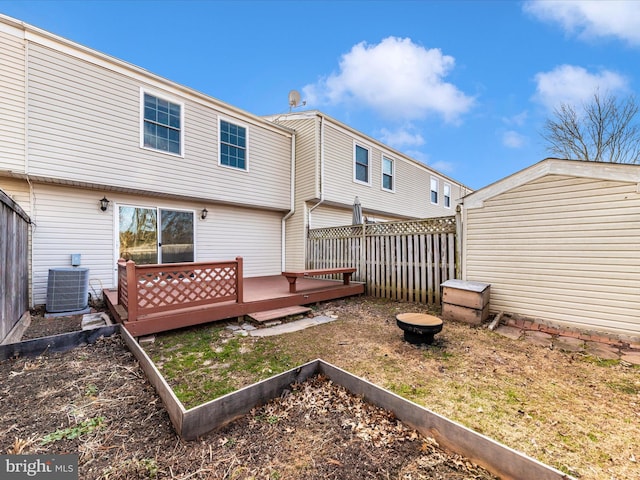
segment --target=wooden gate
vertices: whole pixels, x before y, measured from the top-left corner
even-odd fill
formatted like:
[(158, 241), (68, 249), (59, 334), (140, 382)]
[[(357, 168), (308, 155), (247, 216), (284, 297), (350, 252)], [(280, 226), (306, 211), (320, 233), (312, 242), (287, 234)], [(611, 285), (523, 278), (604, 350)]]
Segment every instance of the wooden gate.
[(440, 284), (446, 280), (456, 278), (456, 259), (459, 253), (456, 244), (456, 216), (410, 221), (388, 222), (383, 223), (313, 229), (308, 231), (306, 268), (313, 269), (348, 267), (358, 268), (352, 280), (365, 282), (367, 294), (378, 297), (440, 305)]

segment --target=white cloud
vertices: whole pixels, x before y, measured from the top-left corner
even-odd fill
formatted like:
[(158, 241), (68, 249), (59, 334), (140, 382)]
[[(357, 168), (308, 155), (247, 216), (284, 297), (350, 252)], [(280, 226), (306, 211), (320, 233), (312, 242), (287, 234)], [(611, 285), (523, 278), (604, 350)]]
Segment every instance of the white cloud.
[(526, 137), (519, 133), (510, 129), (502, 134), (502, 142), (506, 147), (515, 149), (520, 148), (524, 145), (526, 141)]
[(526, 110), (510, 117), (503, 117), (502, 119), (504, 123), (508, 125), (523, 126), (528, 118), (528, 113)]
[(454, 172), (455, 168), (453, 164), (454, 163), (443, 161), (438, 161), (428, 165), (430, 166), (430, 167), (439, 172), (446, 173), (450, 174)]
[(370, 45), (364, 42), (359, 43), (341, 58), (338, 73), (334, 73), (314, 84), (307, 85), (303, 89), (308, 105), (352, 102), (372, 109), (388, 118), (410, 120), (423, 118), (431, 113), (441, 114), (446, 121), (455, 122), (474, 105), (474, 99), (466, 95), (451, 83), (447, 83), (444, 79), (454, 67), (455, 61), (453, 57), (445, 55), (438, 49), (427, 49), (414, 43), (408, 38), (387, 37), (378, 44)]
[(404, 128), (400, 128), (393, 131), (385, 128), (381, 128), (379, 135), (381, 140), (389, 146), (399, 149), (403, 147), (415, 147), (424, 145), (425, 141), (422, 135), (418, 132), (411, 132), (415, 129), (411, 126)]
[(591, 73), (582, 67), (569, 65), (562, 65), (549, 72), (542, 72), (535, 75), (535, 80), (537, 84), (535, 98), (550, 110), (557, 108), (562, 104), (569, 104), (578, 106), (591, 99), (596, 92), (613, 95), (617, 92), (625, 92), (628, 88), (628, 80), (620, 74), (607, 70), (603, 70), (597, 73)]
[(570, 34), (577, 34), (579, 38), (586, 39), (609, 36), (616, 37), (635, 45), (640, 45), (640, 2), (612, 0), (607, 1), (583, 0), (560, 0), (556, 1), (540, 0), (532, 0), (524, 4), (525, 11), (544, 21), (557, 22)]

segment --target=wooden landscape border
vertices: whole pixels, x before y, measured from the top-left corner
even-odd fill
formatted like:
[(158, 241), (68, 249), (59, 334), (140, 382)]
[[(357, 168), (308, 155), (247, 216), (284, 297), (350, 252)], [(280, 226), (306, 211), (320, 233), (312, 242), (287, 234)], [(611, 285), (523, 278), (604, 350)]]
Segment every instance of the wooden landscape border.
[(278, 397), (293, 383), (301, 382), (317, 374), (323, 374), (332, 381), (368, 402), (391, 412), (401, 421), (426, 436), (434, 438), (445, 450), (459, 454), (505, 480), (511, 479), (534, 478), (538, 480), (568, 480), (573, 478), (551, 467), (431, 411), (320, 359), (313, 361), (187, 410), (179, 400), (147, 354), (124, 327), (121, 331), (126, 343), (139, 362), (151, 384), (155, 387), (165, 406), (177, 432), (184, 440), (194, 440), (204, 434), (221, 427), (249, 413), (251, 409)]

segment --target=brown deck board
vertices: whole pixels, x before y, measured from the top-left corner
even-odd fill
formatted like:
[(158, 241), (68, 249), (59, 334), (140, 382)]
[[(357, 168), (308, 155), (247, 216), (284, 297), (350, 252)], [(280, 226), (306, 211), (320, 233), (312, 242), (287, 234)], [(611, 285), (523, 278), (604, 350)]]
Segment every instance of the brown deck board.
[(243, 316), (252, 312), (258, 312), (294, 306), (305, 305), (364, 293), (364, 283), (352, 283), (345, 286), (342, 281), (308, 278), (299, 278), (296, 293), (290, 293), (288, 280), (281, 275), (244, 278), (244, 302), (240, 304), (231, 301), (185, 308), (146, 316), (132, 322), (121, 317), (122, 308), (117, 308), (117, 290), (105, 290), (104, 296), (110, 311), (116, 320), (124, 325), (133, 336), (140, 336), (220, 320)]
[(277, 309), (259, 312), (254, 312), (247, 314), (250, 318), (256, 322), (263, 323), (268, 321), (275, 320), (295, 315), (305, 314), (311, 310), (310, 308), (301, 306), (291, 306)]

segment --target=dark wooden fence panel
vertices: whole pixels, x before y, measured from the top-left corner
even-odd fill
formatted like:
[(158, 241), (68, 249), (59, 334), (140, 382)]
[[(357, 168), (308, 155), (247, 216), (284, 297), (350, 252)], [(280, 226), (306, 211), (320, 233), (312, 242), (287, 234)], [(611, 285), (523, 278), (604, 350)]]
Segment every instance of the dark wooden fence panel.
[(456, 277), (457, 246), (456, 241), (456, 216), (420, 220), (313, 229), (308, 231), (306, 268), (313, 269), (348, 267), (358, 268), (352, 279), (366, 283), (367, 293), (371, 296), (440, 305), (440, 283)]
[(29, 302), (29, 294), (28, 237), (30, 220), (22, 208), (3, 192), (0, 190), (0, 342), (4, 339), (23, 314), (28, 310)]

